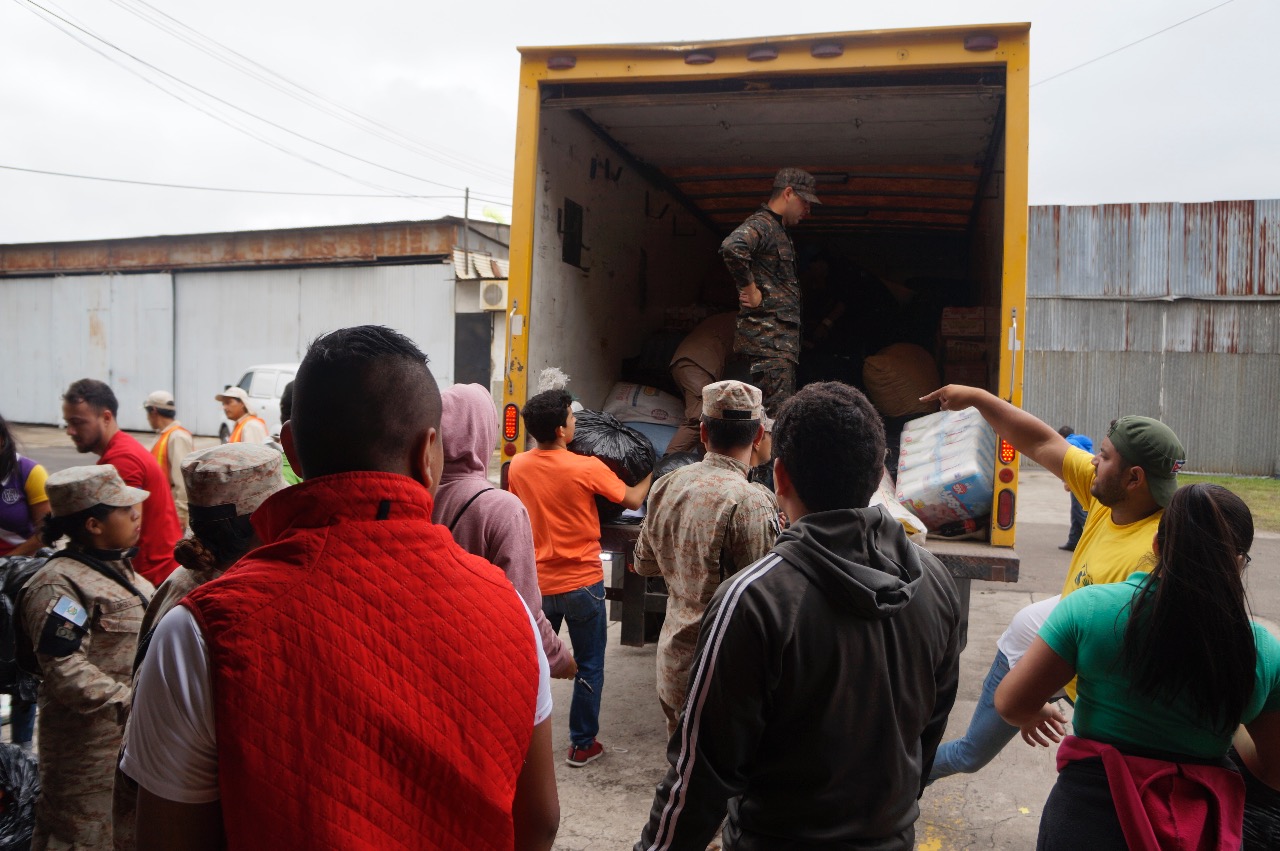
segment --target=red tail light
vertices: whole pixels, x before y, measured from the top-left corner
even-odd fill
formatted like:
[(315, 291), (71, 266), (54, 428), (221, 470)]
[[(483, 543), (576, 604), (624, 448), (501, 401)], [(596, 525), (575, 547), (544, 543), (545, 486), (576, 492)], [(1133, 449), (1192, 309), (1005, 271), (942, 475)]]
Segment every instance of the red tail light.
[(1012, 489), (1005, 489), (1000, 492), (997, 498), (996, 522), (1000, 529), (1007, 530), (1014, 525), (1016, 496)]
[(999, 442), (999, 459), (1002, 464), (1012, 464), (1016, 457), (1016, 451), (1012, 445), (1005, 439), (1001, 438)]
[(503, 438), (507, 441), (515, 441), (519, 432), (519, 413), (517, 405), (510, 403), (505, 406), (503, 420)]

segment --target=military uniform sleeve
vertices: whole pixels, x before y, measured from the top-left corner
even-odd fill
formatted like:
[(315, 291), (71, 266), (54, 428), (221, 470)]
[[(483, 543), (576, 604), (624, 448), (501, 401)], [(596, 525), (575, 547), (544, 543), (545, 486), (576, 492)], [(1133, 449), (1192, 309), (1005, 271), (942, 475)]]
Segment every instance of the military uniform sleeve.
[(739, 504), (727, 528), (725, 546), (736, 572), (763, 558), (775, 544), (780, 531), (777, 508), (773, 501), (772, 494), (753, 486), (750, 495)]
[(721, 244), (720, 254), (738, 289), (742, 289), (757, 283), (751, 271), (751, 263), (762, 240), (762, 233), (748, 220), (736, 228)]
[(91, 604), (86, 606), (68, 583), (46, 583), (23, 591), (23, 624), (42, 672), (42, 692), (68, 709), (85, 715), (103, 711), (113, 711), (122, 725), (130, 707), (131, 689), (104, 672), (89, 661), (88, 652), (94, 639), (91, 628), (95, 613)]
[(688, 699), (679, 725), (668, 746), (669, 770), (656, 791), (649, 819), (633, 851), (657, 851), (661, 849), (705, 849), (725, 816), (728, 800), (746, 791), (748, 768), (768, 720), (763, 700), (774, 688), (776, 676), (766, 666), (773, 653), (766, 625), (737, 586), (758, 574), (753, 570), (721, 585), (704, 614), (690, 677)]

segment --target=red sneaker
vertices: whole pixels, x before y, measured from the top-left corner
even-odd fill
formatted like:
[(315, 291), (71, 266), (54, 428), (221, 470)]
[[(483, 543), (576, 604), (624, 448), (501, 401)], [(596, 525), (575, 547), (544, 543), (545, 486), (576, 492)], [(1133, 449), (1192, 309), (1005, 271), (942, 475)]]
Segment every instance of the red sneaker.
[(594, 739), (589, 746), (583, 747), (570, 746), (566, 762), (569, 766), (581, 767), (600, 758), (604, 752), (603, 745)]

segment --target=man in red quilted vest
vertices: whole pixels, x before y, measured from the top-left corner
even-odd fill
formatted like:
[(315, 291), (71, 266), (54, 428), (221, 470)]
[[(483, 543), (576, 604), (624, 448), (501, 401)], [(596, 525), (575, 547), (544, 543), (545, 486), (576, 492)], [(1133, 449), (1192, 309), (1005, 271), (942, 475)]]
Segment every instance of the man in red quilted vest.
[(194, 591), (157, 626), (138, 676), (122, 769), (138, 783), (138, 849), (265, 849), (550, 849), (560, 819), (553, 767), (547, 663), (529, 611), (499, 569), (457, 547), (444, 527), (432, 523), (433, 494), (441, 474), (440, 395), (422, 352), (411, 341), (386, 327), (365, 326), (332, 332), (313, 342), (297, 374), (292, 419), (282, 428), (282, 444), (307, 481), (273, 495), (251, 517), (262, 544), (222, 576)]

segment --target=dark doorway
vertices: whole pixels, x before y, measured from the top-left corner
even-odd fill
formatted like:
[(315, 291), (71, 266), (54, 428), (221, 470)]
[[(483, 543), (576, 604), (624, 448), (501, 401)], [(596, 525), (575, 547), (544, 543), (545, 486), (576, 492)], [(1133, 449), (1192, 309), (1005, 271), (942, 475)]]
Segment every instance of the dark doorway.
[(491, 348), (493, 331), (492, 313), (455, 313), (455, 333), (454, 374), (455, 384), (475, 383), (490, 389)]

